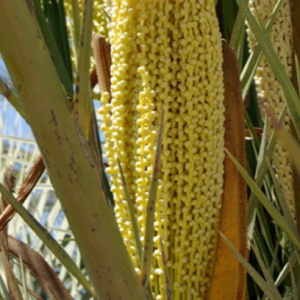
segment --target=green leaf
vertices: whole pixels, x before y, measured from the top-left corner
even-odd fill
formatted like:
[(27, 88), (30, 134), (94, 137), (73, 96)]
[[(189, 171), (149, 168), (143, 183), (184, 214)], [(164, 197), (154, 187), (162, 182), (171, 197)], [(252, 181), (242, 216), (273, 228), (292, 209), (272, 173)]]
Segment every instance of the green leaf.
[(275, 285), (274, 281), (269, 271), (266, 267), (261, 257), (257, 248), (252, 244), (252, 249), (255, 254), (256, 257), (260, 267), (266, 280), (268, 285), (272, 286), (273, 291), (276, 296), (277, 299), (280, 299), (281, 297), (281, 296), (278, 291), (278, 290)]
[(127, 203), (129, 210), (131, 221), (131, 223), (133, 230), (135, 238), (136, 245), (140, 261), (140, 265), (141, 265), (143, 252), (139, 233), (137, 220), (135, 215), (134, 208), (127, 186), (127, 185), (122, 168), (118, 157), (118, 164), (121, 176), (121, 178), (125, 195)]
[(222, 32), (223, 36), (227, 41), (231, 35), (232, 29), (234, 26), (235, 19), (237, 10), (237, 7), (235, 1), (231, 0), (222, 0), (219, 4), (220, 10), (222, 14), (221, 18), (222, 28)]
[(78, 56), (76, 85), (74, 99), (74, 105), (72, 113), (75, 121), (77, 125), (81, 130), (87, 140), (90, 136), (91, 132), (90, 127), (91, 117), (93, 112), (92, 107), (92, 100), (90, 90), (91, 90), (89, 77), (91, 45), (93, 18), (93, 0), (89, 1), (85, 1), (83, 7), (84, 12), (83, 13), (82, 31), (81, 36), (79, 47)]
[(40, 0), (33, 0), (35, 7), (36, 16), (41, 30), (48, 48), (50, 52), (57, 71), (57, 74), (65, 88), (66, 92), (70, 95), (73, 95), (72, 81), (69, 75), (70, 75), (67, 69), (60, 51), (59, 46), (58, 46), (53, 32), (46, 17), (44, 13), (47, 13), (48, 1), (44, 1), (44, 11), (42, 10)]
[[(252, 192), (249, 199), (248, 204), (248, 237), (250, 240), (252, 239), (253, 229), (255, 225), (256, 212), (257, 200), (258, 200), (255, 194)], [(256, 172), (256, 176), (255, 181), (258, 187), (261, 187), (265, 178), (266, 173), (268, 169), (267, 164), (265, 158), (262, 163), (258, 168)], [(277, 137), (274, 130), (271, 134), (268, 147), (266, 151), (266, 157), (271, 158), (273, 154), (275, 147), (277, 139)], [(282, 111), (279, 118), (279, 122), (282, 122), (286, 113), (286, 106), (285, 106)]]
[(79, 50), (80, 41), (81, 29), (82, 24), (80, 16), (80, 12), (78, 2), (78, 0), (72, 0), (72, 11), (73, 15), (74, 31), (74, 41), (76, 52), (77, 54)]
[(265, 195), (244, 169), (226, 148), (226, 150), (225, 151), (237, 168), (245, 180), (252, 191), (254, 193), (273, 219), (282, 229), (289, 237), (297, 249), (300, 250), (300, 239), (299, 234), (295, 235), (293, 231), (289, 226), (284, 218), (266, 197)]
[(275, 282), (275, 285), (278, 286), (283, 282), (290, 273), (290, 266), (292, 266), (292, 267), (296, 264), (297, 260), (297, 256), (296, 253), (294, 253), (289, 260), (282, 268)]
[(232, 35), (230, 41), (230, 45), (235, 51), (237, 55), (239, 64), (239, 67), (241, 70), (242, 66), (244, 57), (245, 45), (245, 20), (240, 10), (239, 10), (237, 14), (234, 26), (232, 31)]
[(236, 257), (245, 268), (249, 274), (254, 280), (257, 284), (264, 292), (270, 299), (275, 300), (283, 300), (283, 299), (278, 293), (276, 286), (265, 281), (261, 276), (251, 265), (234, 247), (226, 237), (220, 232), (221, 236), (230, 248)]
[(141, 273), (140, 277), (144, 287), (147, 287), (149, 282), (150, 272), (152, 260), (153, 250), (154, 228), (154, 223), (155, 211), (157, 196), (158, 182), (160, 173), (161, 161), (160, 163), (161, 157), (163, 130), (163, 121), (164, 111), (162, 110), (161, 114), (156, 146), (156, 150), (154, 162), (153, 172), (150, 185), (150, 189), (148, 202), (147, 206), (146, 219), (145, 229), (144, 244), (143, 255)]
[(166, 298), (168, 300), (173, 300), (172, 286), (171, 283), (170, 279), (169, 274), (167, 263), (166, 253), (163, 242), (162, 238), (160, 236), (160, 250), (162, 254), (162, 262), (164, 279)]

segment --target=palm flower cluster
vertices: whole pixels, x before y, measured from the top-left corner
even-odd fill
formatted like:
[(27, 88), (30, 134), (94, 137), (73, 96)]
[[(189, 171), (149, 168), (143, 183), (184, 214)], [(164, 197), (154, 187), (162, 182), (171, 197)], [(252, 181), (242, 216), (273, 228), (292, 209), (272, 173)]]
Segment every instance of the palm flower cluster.
[[(292, 75), (292, 64), (293, 60), (291, 4), (290, 0), (286, 0), (280, 9), (271, 29), (270, 38), (274, 48), (282, 64), (291, 78)], [(264, 105), (268, 106), (271, 111), (278, 117), (282, 111), (285, 103), (283, 92), (265, 56), (263, 56), (259, 64), (255, 77), (255, 82), (261, 107), (261, 111), (264, 112)], [(279, 141), (275, 148), (273, 156), (273, 162), (287, 202), (291, 212), (295, 218), (295, 212), (293, 180), (293, 174), (292, 165), (288, 153), (283, 144)], [(277, 3), (276, 0), (263, 1), (261, 0), (250, 0), (249, 5), (256, 18), (266, 23), (274, 8)], [(254, 35), (248, 29), (250, 50), (254, 48), (256, 42)], [(284, 123), (286, 130), (291, 131), (291, 119), (287, 114), (284, 119)], [(269, 128), (268, 135), (269, 137), (271, 132)]]
[(110, 30), (110, 40), (112, 47), (111, 94), (102, 93), (102, 111), (104, 122), (102, 129), (105, 133), (106, 145), (106, 155), (109, 161), (107, 171), (111, 176), (117, 220), (126, 245), (139, 274), (140, 265), (125, 195), (117, 161), (120, 161), (132, 201), (133, 200), (142, 242), (145, 230), (146, 208), (149, 195), (150, 180), (153, 172), (153, 161), (160, 113), (164, 109), (163, 149), (161, 159), (161, 173), (155, 218), (155, 243), (153, 268), (151, 278), (152, 291), (157, 299), (165, 299), (162, 255), (158, 240), (163, 239), (169, 273), (175, 299), (204, 299), (209, 283), (216, 247), (218, 222), (221, 205), (223, 177), (224, 143), (224, 121), (222, 55), (221, 38), (213, 0), (194, 1), (170, 0), (163, 1), (155, 0), (111, 0), (109, 10), (111, 19)]

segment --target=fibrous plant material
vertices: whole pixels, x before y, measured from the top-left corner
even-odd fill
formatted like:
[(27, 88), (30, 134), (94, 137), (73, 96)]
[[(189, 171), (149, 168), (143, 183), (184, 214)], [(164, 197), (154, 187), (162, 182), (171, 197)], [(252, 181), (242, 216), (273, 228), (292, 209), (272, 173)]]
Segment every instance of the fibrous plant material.
[[(292, 72), (293, 54), (291, 5), (291, 1), (285, 0), (280, 9), (270, 32), (270, 38), (277, 55), (289, 76), (292, 77)], [(255, 77), (255, 82), (261, 109), (264, 117), (265, 111), (264, 106), (267, 106), (274, 115), (278, 118), (285, 104), (284, 96), (280, 85), (265, 56), (263, 56), (259, 64)], [(293, 216), (295, 218), (295, 197), (293, 183), (293, 170), (291, 161), (288, 152), (280, 140), (274, 149), (273, 160), (274, 166), (283, 190), (284, 195)], [(264, 25), (278, 1), (274, 0), (264, 1), (266, 0), (250, 0), (249, 5), (254, 15)], [(248, 28), (249, 43), (250, 49), (253, 49), (256, 43), (256, 40), (252, 32)], [(290, 133), (291, 129), (291, 119), (287, 114), (284, 119), (284, 126)], [(268, 136), (271, 133), (271, 129), (268, 129)]]
[(222, 55), (221, 39), (213, 0), (198, 1), (135, 1), (131, 0), (121, 1), (113, 0), (110, 6), (111, 25), (110, 32), (110, 41), (112, 45), (111, 94), (102, 93), (103, 114), (106, 145), (106, 155), (109, 160), (109, 167), (107, 171), (111, 177), (115, 203), (115, 211), (122, 235), (138, 272), (140, 267), (128, 209), (117, 162), (119, 158), (130, 195), (134, 202), (140, 232), (140, 236), (144, 236), (147, 204), (160, 111), (164, 108), (164, 126), (161, 174), (156, 210), (154, 259), (151, 279), (152, 291), (157, 299), (165, 299), (163, 265), (159, 243), (162, 238), (173, 291), (174, 299), (204, 299), (210, 282), (210, 278), (216, 247), (219, 213), (221, 206), (223, 179), (224, 141), (224, 121)]
[[(233, 247), (246, 259), (248, 255), (246, 234), (247, 206), (247, 192), (246, 183), (228, 155), (226, 154), (224, 164), (224, 182), (221, 213), (219, 229), (220, 233), (233, 243)], [(243, 105), (238, 61), (234, 51), (223, 39), (223, 56), (224, 60), (223, 65), (225, 97), (224, 101), (225, 107), (225, 147), (239, 162), (246, 169), (245, 142), (244, 117), (244, 105)], [(239, 261), (235, 258), (233, 253), (222, 237), (218, 241), (217, 250), (210, 287), (207, 300), (244, 300), (246, 287), (246, 271)]]

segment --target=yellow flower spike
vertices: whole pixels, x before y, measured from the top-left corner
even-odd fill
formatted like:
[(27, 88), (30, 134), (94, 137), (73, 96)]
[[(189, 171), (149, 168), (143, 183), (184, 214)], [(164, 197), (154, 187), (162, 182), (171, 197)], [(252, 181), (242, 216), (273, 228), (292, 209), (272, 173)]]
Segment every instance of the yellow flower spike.
[[(166, 299), (165, 288), (164, 265), (168, 266), (169, 277), (174, 300), (185, 299), (206, 300), (216, 252), (223, 183), (224, 137), (224, 122), (222, 54), (221, 40), (213, 0), (196, 1), (168, 0), (111, 0), (109, 11), (111, 19), (110, 41), (112, 46), (111, 90), (113, 96), (109, 107), (102, 96), (104, 121), (109, 152), (107, 156), (113, 171), (116, 157), (120, 158), (125, 178), (135, 206), (141, 239), (145, 230), (146, 208), (149, 190), (158, 124), (161, 109), (164, 108), (163, 150), (161, 157), (161, 176), (159, 184), (155, 218), (155, 229), (153, 267), (150, 282), (155, 299)], [(112, 179), (117, 219), (127, 247), (133, 259), (137, 273), (140, 267), (130, 226), (128, 212), (118, 173), (114, 173)], [(166, 263), (162, 261), (160, 240), (164, 246)], [(111, 107), (111, 115), (106, 111)]]
[[(270, 37), (276, 52), (289, 75), (292, 76), (293, 47), (292, 46), (292, 29), (291, 2), (286, 0), (279, 11), (271, 30)], [(265, 57), (263, 56), (258, 67), (255, 77), (255, 82), (259, 100), (261, 100), (261, 109), (264, 114), (264, 105), (267, 105), (277, 118), (279, 116), (285, 103), (283, 93), (279, 84)], [(278, 141), (273, 154), (273, 161), (279, 180), (282, 184), (283, 192), (293, 217), (295, 218), (295, 197), (293, 183), (293, 171), (291, 161), (289, 155), (282, 142)], [(270, 15), (277, 2), (276, 0), (265, 1), (255, 0), (250, 0), (249, 5), (254, 15), (258, 14), (260, 19), (265, 23)], [(251, 50), (256, 44), (255, 36), (248, 29), (249, 44)], [(291, 131), (291, 121), (289, 116), (287, 115), (284, 120), (285, 129), (289, 132)], [(270, 128), (268, 134), (272, 133)]]

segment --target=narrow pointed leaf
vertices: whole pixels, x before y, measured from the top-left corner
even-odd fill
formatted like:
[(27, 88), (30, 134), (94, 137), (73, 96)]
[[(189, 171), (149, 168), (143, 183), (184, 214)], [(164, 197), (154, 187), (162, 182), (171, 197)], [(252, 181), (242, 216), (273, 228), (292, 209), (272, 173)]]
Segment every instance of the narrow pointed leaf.
[(90, 127), (92, 112), (92, 101), (91, 97), (89, 80), (90, 58), (90, 52), (92, 32), (93, 8), (93, 0), (89, 1), (85, 1), (83, 7), (83, 16), (82, 29), (79, 47), (78, 56), (78, 63), (77, 76), (75, 86), (76, 84), (74, 99), (74, 105), (72, 113), (79, 130), (81, 130), (85, 138), (88, 139), (90, 138)]
[(290, 273), (290, 266), (293, 267), (297, 261), (297, 257), (296, 253), (294, 253), (289, 260), (282, 268), (275, 282), (275, 285), (278, 286), (285, 280)]
[(258, 199), (266, 209), (273, 219), (282, 229), (289, 237), (294, 244), (297, 249), (300, 250), (300, 239), (299, 234), (295, 235), (293, 231), (286, 222), (283, 217), (273, 205), (266, 197), (265, 195), (249, 175), (247, 172), (241, 165), (227, 149), (226, 152), (228, 156), (229, 156), (243, 177), (252, 191), (257, 197)]
[(226, 243), (230, 248), (234, 254), (235, 256), (247, 271), (250, 276), (252, 277), (257, 284), (271, 300), (283, 300), (283, 298), (279, 295), (277, 290), (275, 286), (271, 284), (268, 284), (261, 276), (251, 265), (234, 247), (226, 237), (220, 231), (220, 234)]
[(133, 203), (130, 197), (126, 181), (124, 176), (122, 167), (118, 158), (118, 164), (120, 172), (122, 183), (124, 190), (125, 195), (129, 210), (131, 221), (131, 223), (133, 230), (135, 238), (137, 249), (140, 261), (140, 264), (142, 261), (142, 251), (143, 253), (139, 232), (137, 220), (135, 215)]
[(259, 253), (258, 249), (252, 244), (252, 249), (255, 255), (260, 267), (265, 278), (268, 284), (273, 287), (273, 291), (277, 298), (279, 299), (281, 296), (276, 287), (273, 279), (269, 271), (263, 261), (262, 258)]
[(165, 250), (162, 238), (160, 236), (160, 250), (162, 254), (162, 263), (164, 275), (164, 279), (166, 298), (168, 300), (173, 300), (172, 286), (171, 283), (169, 275), (169, 273), (167, 265), (166, 251)]
[(156, 146), (156, 150), (154, 162), (153, 172), (151, 180), (150, 187), (149, 198), (147, 206), (147, 211), (145, 228), (145, 232), (143, 253), (141, 273), (140, 277), (142, 283), (144, 287), (147, 287), (149, 282), (151, 265), (152, 263), (153, 249), (154, 227), (154, 222), (157, 194), (159, 175), (160, 175), (162, 142), (163, 132), (163, 118), (164, 114), (162, 109), (160, 120), (158, 133)]
[(57, 71), (57, 75), (58, 75), (66, 90), (68, 94), (72, 95), (73, 93), (72, 86), (72, 82), (67, 69), (64, 62), (61, 54), (55, 39), (55, 37), (51, 29), (45, 13), (42, 9), (41, 5), (41, 1), (37, 0), (33, 1), (35, 8), (35, 14), (40, 26), (43, 35), (50, 52)]
[[(248, 228), (247, 230), (248, 234), (248, 239), (252, 241), (252, 238), (254, 226), (256, 215), (256, 208), (258, 199), (257, 199), (256, 195), (252, 192), (248, 201), (248, 216), (247, 220)], [(267, 164), (265, 158), (264, 160), (260, 166), (259, 165), (256, 174), (255, 182), (259, 188), (260, 187), (261, 187), (263, 183), (265, 176), (266, 173), (268, 169)], [(274, 129), (272, 133), (270, 138), (268, 147), (266, 151), (266, 157), (271, 158), (273, 154), (275, 147), (277, 139), (277, 136)], [(286, 106), (285, 106), (282, 111), (280, 115), (279, 121), (282, 122), (286, 113)]]

